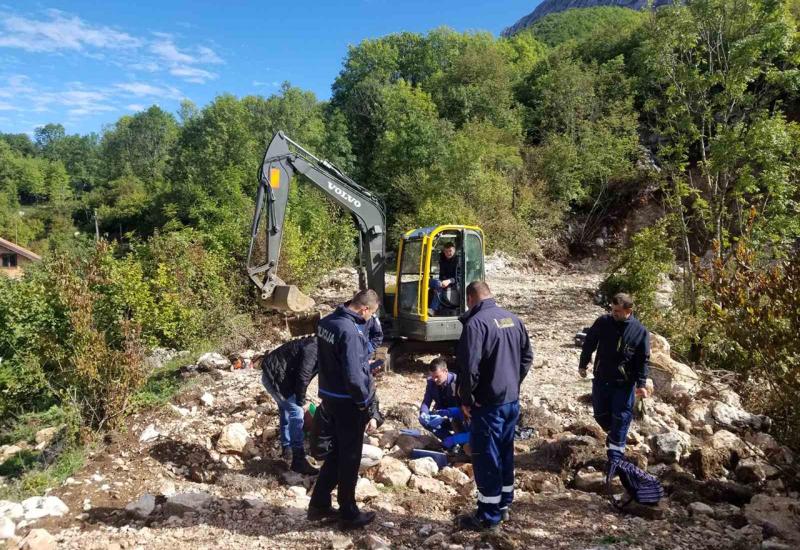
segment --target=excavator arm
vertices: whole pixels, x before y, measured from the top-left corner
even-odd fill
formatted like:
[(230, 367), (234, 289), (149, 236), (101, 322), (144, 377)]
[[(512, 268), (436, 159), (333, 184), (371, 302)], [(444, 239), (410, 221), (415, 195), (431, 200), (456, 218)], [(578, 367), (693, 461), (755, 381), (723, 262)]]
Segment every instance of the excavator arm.
[[(287, 285), (277, 276), (289, 189), (295, 175), (303, 175), (333, 201), (349, 211), (359, 231), (360, 274), (359, 283), (361, 288), (370, 288), (376, 291), (383, 304), (385, 260), (385, 213), (381, 201), (367, 190), (356, 183), (330, 162), (316, 157), (279, 131), (273, 138), (266, 152), (259, 171), (259, 182), (247, 261), (248, 276), (261, 291), (261, 297), (273, 308), (298, 312), (310, 309), (315, 303), (293, 286)], [(264, 264), (256, 265), (254, 256), (262, 234), (266, 249)]]

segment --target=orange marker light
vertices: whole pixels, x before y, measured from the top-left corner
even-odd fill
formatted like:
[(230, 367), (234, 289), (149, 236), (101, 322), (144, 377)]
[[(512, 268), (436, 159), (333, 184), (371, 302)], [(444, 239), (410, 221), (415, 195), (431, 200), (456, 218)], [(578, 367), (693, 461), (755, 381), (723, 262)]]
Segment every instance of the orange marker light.
[(280, 169), (276, 168), (270, 168), (270, 175), (269, 179), (270, 185), (273, 189), (278, 189), (280, 186)]

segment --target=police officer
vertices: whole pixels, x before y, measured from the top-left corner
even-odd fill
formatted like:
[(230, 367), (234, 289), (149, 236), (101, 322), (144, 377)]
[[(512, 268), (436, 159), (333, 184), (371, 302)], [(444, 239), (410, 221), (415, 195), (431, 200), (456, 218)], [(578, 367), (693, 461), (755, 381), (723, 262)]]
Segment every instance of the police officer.
[(458, 389), (465, 418), (471, 419), (470, 440), (474, 473), (478, 491), (477, 512), (459, 516), (456, 521), (460, 528), (482, 530), (495, 528), (502, 520), (508, 519), (508, 508), (513, 499), (514, 469), (514, 433), (519, 414), (519, 392), (521, 383), (527, 374), (533, 361), (533, 349), (525, 326), (517, 316), (497, 306), (486, 282), (474, 281), (467, 288), (467, 304), (470, 309), (462, 316), (463, 330), (457, 346), (457, 361), (459, 366)]
[(609, 462), (615, 461), (624, 455), (627, 433), (633, 417), (633, 408), (636, 396), (646, 398), (648, 394), (646, 387), (650, 351), (648, 330), (633, 316), (633, 301), (629, 295), (621, 293), (613, 296), (611, 312), (598, 318), (586, 334), (579, 363), (579, 375), (585, 379), (592, 355), (596, 351), (592, 389), (592, 398), (594, 417), (607, 434), (606, 445)]
[[(308, 519), (315, 520), (338, 518), (340, 529), (348, 529), (362, 527), (375, 519), (375, 512), (360, 512), (356, 504), (355, 491), (362, 450), (364, 430), (369, 420), (369, 408), (375, 397), (375, 388), (369, 365), (368, 335), (365, 329), (367, 321), (374, 315), (379, 306), (378, 296), (373, 290), (365, 290), (356, 294), (348, 305), (341, 305), (332, 313), (319, 322), (317, 331), (319, 374), (319, 392), (325, 412), (330, 419), (330, 428), (333, 440), (331, 453), (325, 459), (311, 497), (307, 514)], [(337, 485), (338, 513), (331, 506), (331, 492)]]

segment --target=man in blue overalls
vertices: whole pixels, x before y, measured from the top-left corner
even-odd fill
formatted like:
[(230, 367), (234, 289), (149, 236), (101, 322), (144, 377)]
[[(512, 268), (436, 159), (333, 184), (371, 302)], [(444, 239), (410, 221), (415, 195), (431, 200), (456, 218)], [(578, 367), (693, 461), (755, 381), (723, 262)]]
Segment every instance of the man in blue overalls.
[(525, 326), (517, 316), (497, 306), (486, 282), (474, 281), (467, 288), (467, 304), (470, 309), (462, 316), (463, 330), (457, 346), (457, 362), (459, 366), (458, 389), (465, 418), (471, 419), (470, 443), (472, 448), (472, 461), (478, 493), (477, 511), (459, 516), (456, 521), (458, 527), (480, 531), (494, 528), (503, 520), (507, 519), (514, 492), (514, 433), (519, 414), (519, 396), (520, 386), (533, 363), (533, 349)]
[(634, 303), (629, 295), (621, 293), (613, 296), (611, 313), (599, 317), (586, 334), (579, 363), (579, 375), (585, 378), (593, 353), (597, 351), (593, 370), (592, 395), (594, 418), (607, 434), (606, 445), (609, 463), (623, 457), (629, 427), (633, 417), (633, 408), (636, 396), (646, 398), (648, 394), (646, 387), (650, 351), (648, 330), (632, 315)]
[[(310, 500), (307, 516), (312, 521), (338, 517), (340, 529), (359, 528), (373, 521), (376, 513), (359, 511), (355, 498), (355, 490), (361, 458), (364, 432), (370, 417), (370, 405), (375, 401), (375, 386), (369, 363), (369, 344), (366, 324), (379, 308), (378, 294), (371, 290), (365, 290), (356, 294), (347, 305), (342, 305), (319, 322), (317, 330), (319, 377), (319, 394), (330, 425), (332, 448), (321, 469)], [(331, 492), (337, 487), (338, 512), (331, 507)]]
[(464, 420), (460, 400), (457, 394), (457, 377), (455, 373), (449, 372), (446, 360), (440, 357), (433, 360), (429, 365), (430, 376), (427, 381), (425, 393), (420, 408), (419, 422), (423, 427), (431, 432), (439, 439), (446, 450), (454, 451), (469, 442), (469, 433), (464, 426)]

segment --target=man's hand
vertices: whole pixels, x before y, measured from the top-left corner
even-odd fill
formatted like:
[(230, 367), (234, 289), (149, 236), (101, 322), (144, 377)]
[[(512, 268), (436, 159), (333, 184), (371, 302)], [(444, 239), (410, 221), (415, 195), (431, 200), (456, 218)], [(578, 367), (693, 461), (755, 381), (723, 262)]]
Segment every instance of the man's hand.
[(579, 374), (581, 378), (586, 378), (588, 369), (586, 368), (581, 368), (583, 369), (579, 369)]
[(452, 283), (452, 280), (448, 279), (447, 280), (441, 281), (441, 287), (445, 289), (449, 287)]
[(366, 434), (370, 434), (374, 433), (377, 429), (377, 420), (373, 418), (374, 419), (370, 419), (366, 427)]
[(647, 388), (643, 387), (641, 388), (636, 388), (635, 392), (636, 396), (641, 398), (644, 399), (648, 397), (649, 395)]
[(471, 419), (471, 407), (466, 405), (462, 405), (461, 408), (463, 414), (466, 421), (470, 421)]

